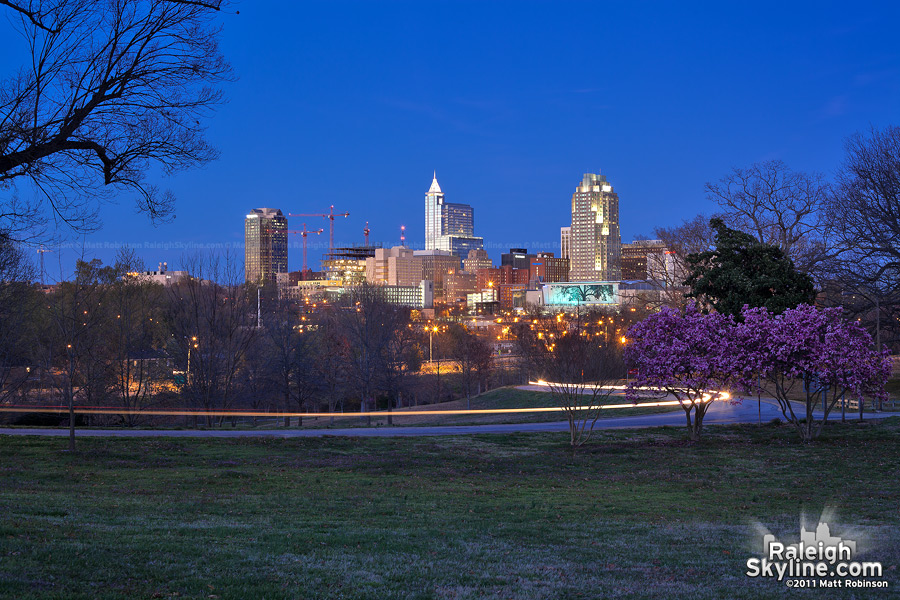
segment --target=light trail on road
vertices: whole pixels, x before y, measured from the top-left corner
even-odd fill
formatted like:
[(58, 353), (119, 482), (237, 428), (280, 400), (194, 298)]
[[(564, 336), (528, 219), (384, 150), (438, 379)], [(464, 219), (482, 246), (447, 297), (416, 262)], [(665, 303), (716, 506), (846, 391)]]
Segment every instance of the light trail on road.
[[(569, 409), (558, 407), (543, 407), (496, 409), (423, 410), (415, 410), (342, 413), (318, 412), (271, 412), (234, 410), (230, 411), (224, 410), (202, 411), (204, 410), (125, 409), (113, 407), (76, 407), (73, 413), (84, 415), (124, 415), (169, 416), (258, 417), (281, 418), (312, 417), (351, 417), (368, 416), (381, 417), (390, 416), (394, 417), (440, 415), (465, 415), (510, 414), (561, 412)], [(680, 402), (676, 400), (669, 401), (624, 403), (582, 407), (576, 410), (617, 409), (652, 407), (680, 406)], [(9, 406), (0, 408), (0, 412), (15, 413), (36, 413), (65, 414), (69, 412), (68, 407), (56, 406)], [(712, 402), (711, 395), (707, 394), (701, 402)]]

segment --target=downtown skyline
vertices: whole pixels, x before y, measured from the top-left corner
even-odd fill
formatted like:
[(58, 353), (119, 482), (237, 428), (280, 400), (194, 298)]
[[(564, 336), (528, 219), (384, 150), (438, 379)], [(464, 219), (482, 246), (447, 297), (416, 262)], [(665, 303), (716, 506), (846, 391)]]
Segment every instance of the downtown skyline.
[[(476, 207), (478, 232), (495, 262), (509, 247), (559, 251), (559, 227), (567, 223), (572, 186), (584, 172), (602, 172), (614, 180), (619, 197), (622, 242), (715, 209), (702, 188), (736, 168), (776, 157), (797, 170), (822, 172), (829, 180), (841, 161), (846, 136), (896, 121), (900, 104), (900, 59), (889, 28), (900, 12), (892, 3), (876, 3), (852, 14), (841, 4), (717, 6), (693, 13), (674, 6), (631, 7), (573, 3), (551, 8), (532, 3), (478, 5), (463, 3), (429, 5), (344, 3), (315, 4), (300, 8), (277, 4), (240, 6), (241, 15), (225, 15), (222, 48), (239, 79), (224, 86), (227, 101), (209, 121), (209, 138), (222, 152), (221, 158), (207, 167), (154, 181), (172, 188), (178, 197), (175, 220), (155, 227), (135, 211), (129, 197), (103, 207), (104, 228), (85, 237), (86, 257), (110, 262), (119, 244), (132, 245), (149, 266), (164, 261), (176, 268), (184, 251), (231, 244), (242, 256), (243, 218), (252, 207), (275, 206), (287, 213), (326, 212), (330, 205), (352, 214), (337, 224), (335, 245), (360, 244), (368, 221), (373, 242), (397, 245), (403, 224), (409, 246), (422, 247), (425, 237), (418, 207), (435, 168), (449, 199)], [(17, 66), (20, 40), (0, 24), (0, 65)], [(46, 254), (49, 278), (70, 273), (79, 251)], [(309, 262), (314, 269), (328, 241), (311, 238)], [(301, 263), (300, 240), (290, 239), (290, 268)], [(442, 44), (426, 44), (410, 33), (426, 27)], [(593, 26), (603, 37), (570, 34)], [(303, 219), (289, 218), (290, 229), (301, 228)], [(325, 222), (306, 219), (310, 229)]]

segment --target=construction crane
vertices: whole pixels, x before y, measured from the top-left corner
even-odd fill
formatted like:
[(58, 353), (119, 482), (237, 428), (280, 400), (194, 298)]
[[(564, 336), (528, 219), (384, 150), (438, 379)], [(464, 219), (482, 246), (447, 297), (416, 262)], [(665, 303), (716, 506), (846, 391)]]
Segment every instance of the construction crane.
[(326, 214), (289, 214), (288, 217), (320, 217), (329, 219), (330, 223), (330, 238), (329, 253), (333, 253), (334, 249), (334, 223), (335, 217), (349, 217), (350, 213), (349, 212), (334, 214), (334, 204), (330, 208), (330, 213)]
[(365, 246), (368, 247), (369, 245), (369, 236), (370, 232), (369, 223), (367, 220), (365, 227), (363, 231), (365, 240)]
[(303, 223), (303, 230), (288, 230), (287, 233), (297, 234), (302, 237), (303, 261), (302, 273), (306, 273), (308, 271), (307, 266), (307, 236), (312, 233), (319, 235), (325, 230), (321, 228), (317, 230), (307, 230), (306, 223)]
[(52, 250), (48, 249), (42, 245), (41, 247), (37, 249), (37, 253), (40, 254), (41, 272), (41, 285), (44, 286), (45, 284), (45, 273), (44, 254), (48, 252), (52, 252)]

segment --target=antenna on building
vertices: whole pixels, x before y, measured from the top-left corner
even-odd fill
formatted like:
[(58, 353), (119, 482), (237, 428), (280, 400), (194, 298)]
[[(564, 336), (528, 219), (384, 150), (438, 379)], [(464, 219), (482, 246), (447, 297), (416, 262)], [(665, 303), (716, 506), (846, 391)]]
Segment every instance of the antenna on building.
[(53, 251), (49, 249), (42, 245), (36, 252), (40, 254), (41, 272), (41, 285), (44, 286), (45, 284), (45, 268), (44, 253)]
[(405, 246), (405, 239), (406, 241), (405, 232), (405, 225), (401, 225), (400, 229), (401, 231), (400, 240), (400, 244), (401, 246)]
[(369, 245), (369, 236), (370, 232), (369, 223), (367, 220), (365, 227), (363, 231), (365, 240), (365, 246), (368, 247)]

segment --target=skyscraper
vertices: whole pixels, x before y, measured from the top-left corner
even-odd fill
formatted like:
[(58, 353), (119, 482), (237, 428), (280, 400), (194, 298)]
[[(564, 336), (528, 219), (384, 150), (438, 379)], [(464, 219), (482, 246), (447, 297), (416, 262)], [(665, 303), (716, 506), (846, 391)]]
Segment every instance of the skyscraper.
[(287, 248), (287, 220), (280, 209), (264, 208), (253, 209), (245, 218), (245, 277), (247, 282), (257, 284), (269, 282), (275, 283), (277, 273), (288, 273)]
[(599, 174), (586, 173), (572, 197), (572, 221), (569, 253), (571, 281), (614, 281), (620, 279), (620, 267), (621, 245), (619, 226), (619, 204), (617, 195), (605, 177)]
[(560, 233), (560, 243), (561, 248), (560, 257), (564, 259), (570, 259), (571, 233), (571, 226), (566, 226), (561, 228)]
[(444, 201), (444, 195), (436, 178), (436, 172), (425, 198), (425, 250), (444, 250), (449, 251), (461, 258), (467, 257), (470, 250), (483, 248), (483, 238), (474, 236), (474, 210), (470, 205), (455, 203), (448, 203)]

